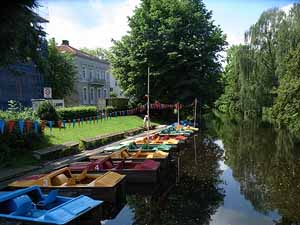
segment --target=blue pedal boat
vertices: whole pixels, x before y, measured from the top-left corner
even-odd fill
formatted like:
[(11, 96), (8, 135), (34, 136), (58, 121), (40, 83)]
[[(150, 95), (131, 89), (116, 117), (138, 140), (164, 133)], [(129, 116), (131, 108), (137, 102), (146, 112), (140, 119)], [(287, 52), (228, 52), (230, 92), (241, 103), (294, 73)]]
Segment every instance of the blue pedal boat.
[(39, 187), (35, 186), (9, 192), (4, 192), (0, 194), (0, 220), (16, 220), (31, 224), (33, 223), (44, 224), (66, 224), (78, 218), (84, 214), (99, 206), (103, 202), (98, 200), (94, 200), (86, 196), (70, 197), (58, 196), (58, 190), (51, 191), (48, 195), (44, 195)]

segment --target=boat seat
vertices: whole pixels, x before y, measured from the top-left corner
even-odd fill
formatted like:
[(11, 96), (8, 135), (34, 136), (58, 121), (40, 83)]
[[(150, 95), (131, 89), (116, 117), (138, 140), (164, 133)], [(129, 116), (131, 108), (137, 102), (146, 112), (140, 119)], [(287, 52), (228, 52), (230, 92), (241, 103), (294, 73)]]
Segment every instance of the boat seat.
[(125, 159), (130, 157), (129, 153), (125, 150), (121, 152), (121, 156), (123, 156), (120, 158), (125, 158)]
[(56, 201), (57, 196), (58, 194), (58, 190), (52, 190), (47, 196), (44, 200), (38, 202), (37, 205), (40, 208), (42, 208), (46, 209), (50, 206), (49, 205)]
[(135, 157), (139, 157), (141, 153), (141, 150), (140, 150), (136, 152)]
[(75, 176), (75, 180), (76, 182), (80, 182), (80, 181), (85, 179), (87, 175), (87, 169), (85, 169), (77, 176)]
[(107, 161), (103, 162), (103, 168), (106, 169), (112, 169), (113, 167), (113, 165), (111, 161), (109, 160), (105, 160)]
[(35, 206), (32, 201), (28, 195), (22, 195), (20, 196), (15, 198), (9, 201), (9, 208), (14, 211), (9, 215), (16, 216), (31, 216), (32, 214), (32, 210), (35, 209)]
[(118, 165), (114, 168), (118, 170), (120, 169), (124, 169), (125, 165), (125, 161), (124, 160), (117, 164)]
[(52, 185), (55, 186), (59, 186), (64, 184), (68, 182), (68, 177), (64, 174), (60, 174), (56, 176), (52, 179)]

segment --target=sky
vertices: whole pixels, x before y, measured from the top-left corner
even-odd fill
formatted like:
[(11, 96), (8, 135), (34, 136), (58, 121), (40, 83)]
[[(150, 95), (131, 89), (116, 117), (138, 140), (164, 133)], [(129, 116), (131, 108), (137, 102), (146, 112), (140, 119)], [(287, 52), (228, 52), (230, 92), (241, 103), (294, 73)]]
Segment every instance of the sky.
[[(48, 38), (54, 37), (59, 44), (65, 39), (69, 41), (71, 46), (78, 48), (84, 47), (93, 48), (99, 47), (108, 48), (112, 46), (111, 39), (119, 40), (128, 30), (127, 17), (133, 15), (133, 11), (139, 4), (141, 0), (40, 0), (40, 5), (45, 7), (40, 8), (40, 14), (48, 19), (49, 23), (45, 27), (48, 34)], [(253, 24), (257, 21), (262, 12), (270, 8), (278, 7), (287, 10), (296, 2), (300, 2), (300, 0), (203, 0), (208, 10), (212, 10), (213, 14), (213, 19), (216, 25), (219, 25), (226, 35), (229, 45), (238, 44), (243, 42), (244, 32)]]

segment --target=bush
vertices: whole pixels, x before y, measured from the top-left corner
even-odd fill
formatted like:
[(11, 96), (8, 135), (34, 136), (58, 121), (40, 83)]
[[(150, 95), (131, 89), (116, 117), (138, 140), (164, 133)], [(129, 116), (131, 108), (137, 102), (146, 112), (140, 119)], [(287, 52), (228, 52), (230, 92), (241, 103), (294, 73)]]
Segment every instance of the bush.
[(54, 107), (50, 102), (46, 101), (40, 104), (37, 110), (37, 114), (41, 120), (56, 121), (60, 119), (59, 115)]
[(107, 104), (110, 106), (112, 106), (117, 110), (123, 110), (128, 108), (128, 99), (124, 98), (118, 98), (112, 97), (114, 98), (111, 98), (107, 100)]
[(92, 116), (96, 116), (98, 112), (96, 107), (94, 106), (79, 106), (77, 107), (73, 107), (61, 108), (57, 110), (60, 117), (65, 120), (69, 120), (73, 119), (90, 117)]
[[(18, 125), (19, 120), (23, 120), (38, 121), (38, 115), (30, 108), (23, 107), (19, 102), (10, 100), (8, 103), (8, 110), (4, 111), (0, 111), (0, 119), (5, 120), (4, 133), (0, 133), (0, 168), (7, 165), (8, 163), (18, 155), (23, 154), (27, 154), (31, 155), (31, 150), (32, 150), (39, 146), (39, 144), (47, 142), (46, 137), (42, 134), (40, 126), (36, 134), (32, 122), (30, 128), (28, 132), (24, 126), (23, 135), (20, 130), (19, 123)], [(10, 133), (7, 122), (11, 120), (15, 122), (14, 127)]]
[(34, 121), (34, 120), (38, 120), (38, 116), (37, 115), (32, 109), (33, 108), (29, 108), (22, 106), (22, 104), (16, 101), (11, 100), (9, 101), (8, 102), (8, 109), (5, 111), (1, 111), (0, 109), (0, 119), (3, 119), (7, 121), (10, 120), (24, 120), (28, 119)]
[(104, 110), (108, 113), (115, 111), (115, 108), (112, 106), (107, 106), (107, 108), (106, 106)]

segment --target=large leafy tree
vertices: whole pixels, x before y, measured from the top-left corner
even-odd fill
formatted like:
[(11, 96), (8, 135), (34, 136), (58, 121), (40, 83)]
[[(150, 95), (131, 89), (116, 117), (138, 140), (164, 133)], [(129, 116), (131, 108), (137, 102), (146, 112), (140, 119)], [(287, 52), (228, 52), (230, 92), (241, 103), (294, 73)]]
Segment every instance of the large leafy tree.
[(202, 1), (196, 0), (143, 0), (138, 8), (135, 9), (134, 14), (129, 20), (130, 32), (119, 41), (115, 41), (111, 53), (110, 59), (114, 73), (120, 82), (122, 87), (128, 95), (134, 97), (137, 102), (142, 101), (147, 89), (147, 68), (150, 67), (150, 85), (151, 89), (150, 94), (153, 100), (159, 100), (165, 102), (174, 102), (179, 101), (183, 103), (190, 103), (195, 97), (202, 98), (202, 104), (212, 105), (219, 95), (221, 90), (221, 86), (219, 82), (221, 71), (220, 59), (218, 53), (224, 49), (225, 41), (225, 37), (222, 33), (221, 29), (213, 24), (211, 17), (211, 12), (208, 11)]
[(18, 62), (33, 62), (37, 65), (39, 69), (44, 69), (44, 62), (41, 54), (44, 46), (46, 46), (44, 37), (45, 33), (42, 26), (41, 27), (41, 22), (47, 22), (32, 11), (38, 6), (37, 0), (24, 0), (22, 1), (7, 1), (2, 3), (0, 9), (0, 66), (6, 66)]
[(292, 130), (296, 132), (300, 132), (300, 124), (299, 126), (300, 116), (299, 112), (300, 110), (300, 46), (295, 51), (290, 52), (289, 56), (286, 61), (286, 73), (280, 81), (280, 85), (277, 91), (278, 96), (277, 97), (275, 103), (272, 108), (273, 118), (281, 125), (287, 126)]
[(62, 53), (58, 51), (56, 42), (54, 38), (49, 40), (48, 48), (47, 71), (45, 75), (45, 81), (46, 85), (52, 87), (53, 98), (63, 98), (71, 94), (73, 90), (74, 86), (74, 82), (76, 78), (76, 73), (75, 66), (73, 62), (73, 59), (71, 55), (67, 53)]
[[(291, 10), (288, 14), (279, 9), (271, 9), (263, 13), (255, 24), (251, 26), (249, 30), (245, 33), (245, 44), (233, 47), (228, 53), (228, 64), (224, 72), (225, 88), (225, 92), (217, 103), (219, 108), (228, 112), (235, 111), (240, 111), (247, 119), (249, 115), (261, 116), (265, 109), (272, 107), (277, 100), (277, 96), (282, 93), (281, 83), (286, 84), (286, 80), (285, 76), (289, 73), (289, 56), (291, 52), (295, 51), (300, 40), (300, 4), (294, 4)], [(297, 102), (300, 100), (294, 96), (288, 95), (292, 98), (288, 100)], [(279, 116), (278, 112), (273, 115), (277, 121), (276, 117)]]

